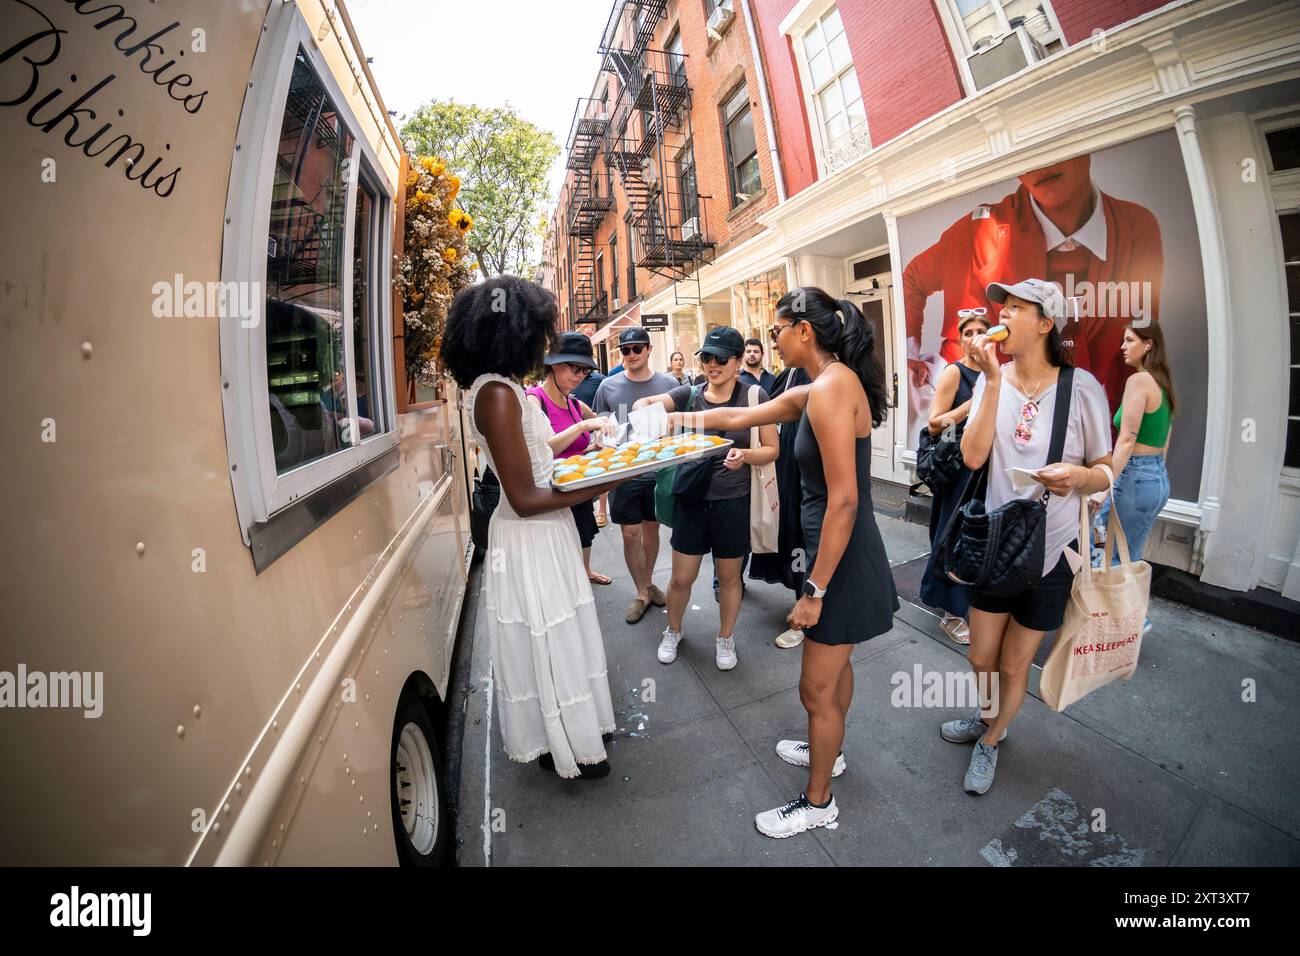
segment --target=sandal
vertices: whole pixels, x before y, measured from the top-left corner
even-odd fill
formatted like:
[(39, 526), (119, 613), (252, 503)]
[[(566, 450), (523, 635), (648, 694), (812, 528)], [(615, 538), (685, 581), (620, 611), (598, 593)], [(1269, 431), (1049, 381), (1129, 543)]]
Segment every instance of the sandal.
[(598, 514), (595, 519), (598, 528), (604, 528), (607, 524), (607, 516), (603, 514)]
[(593, 571), (588, 573), (588, 579), (592, 584), (601, 585), (609, 585), (613, 582), (609, 576), (602, 573)]
[(940, 624), (940, 628), (949, 639), (960, 645), (970, 645), (969, 627), (962, 618), (946, 614)]

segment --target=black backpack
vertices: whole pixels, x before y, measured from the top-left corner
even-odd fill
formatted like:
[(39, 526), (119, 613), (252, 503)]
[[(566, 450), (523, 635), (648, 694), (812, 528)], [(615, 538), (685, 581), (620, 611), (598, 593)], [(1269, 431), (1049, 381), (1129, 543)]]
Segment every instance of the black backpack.
[[(990, 511), (986, 510), (982, 496), (992, 456), (990, 451), (990, 459), (979, 471), (970, 475), (963, 490), (962, 503), (954, 512), (939, 538), (938, 564), (951, 580), (980, 592), (1004, 598), (1015, 597), (1037, 587), (1042, 577), (1045, 554), (1045, 537), (1049, 492), (1045, 490), (1041, 498), (1030, 500), (1015, 498)], [(1060, 461), (1063, 454), (1072, 396), (1073, 367), (1062, 366), (1058, 377), (1053, 422), (1046, 465)]]

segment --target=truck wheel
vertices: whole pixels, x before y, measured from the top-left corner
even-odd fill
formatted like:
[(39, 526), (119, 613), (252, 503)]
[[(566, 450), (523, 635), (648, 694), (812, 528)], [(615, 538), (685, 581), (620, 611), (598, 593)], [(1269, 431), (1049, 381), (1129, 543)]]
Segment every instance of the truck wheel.
[(391, 749), (391, 805), (397, 852), (401, 866), (440, 866), (446, 864), (450, 856), (451, 832), (444, 792), (441, 760), (432, 726), (427, 711), (415, 694), (407, 692), (400, 699), (395, 718)]

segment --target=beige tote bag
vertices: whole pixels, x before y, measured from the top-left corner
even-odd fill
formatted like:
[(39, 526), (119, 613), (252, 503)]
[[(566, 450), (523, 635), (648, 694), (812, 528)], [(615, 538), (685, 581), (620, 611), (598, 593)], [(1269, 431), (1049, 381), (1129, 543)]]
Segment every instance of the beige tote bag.
[[(778, 549), (779, 520), (780, 504), (775, 463), (768, 463), (763, 465), (751, 466), (751, 503), (750, 518), (751, 552), (756, 554), (775, 553)], [(758, 427), (752, 427), (750, 439), (750, 449), (757, 449), (761, 447)], [(758, 385), (752, 385), (748, 394), (748, 406), (758, 405)]]
[[(1113, 503), (1113, 481), (1110, 490), (1112, 498), (1102, 569), (1091, 568), (1087, 496), (1080, 495), (1080, 528), (1078, 546), (1084, 564), (1075, 577), (1062, 626), (1044, 667), (1040, 684), (1041, 697), (1053, 711), (1059, 711), (1116, 678), (1130, 679), (1136, 669), (1149, 600), (1151, 568), (1144, 560), (1131, 561), (1126, 538)], [(1120, 564), (1111, 567), (1114, 544), (1119, 548)]]

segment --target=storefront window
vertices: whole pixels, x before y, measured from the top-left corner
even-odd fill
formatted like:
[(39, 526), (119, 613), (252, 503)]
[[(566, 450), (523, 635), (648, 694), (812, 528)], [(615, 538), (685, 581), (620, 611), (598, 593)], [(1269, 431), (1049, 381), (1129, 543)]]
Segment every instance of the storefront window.
[(266, 276), (267, 304), (266, 354), (271, 426), (277, 472), (282, 472), (344, 448), (349, 395), (343, 344), (343, 249), (348, 181), (346, 171), (354, 142), (325, 90), (300, 49), (295, 62), (280, 132), (271, 209)]
[(757, 338), (764, 344), (764, 365), (775, 373), (783, 368), (779, 357), (771, 347), (769, 333), (774, 323), (776, 304), (788, 290), (785, 267), (778, 267), (732, 287), (732, 324), (746, 339)]

